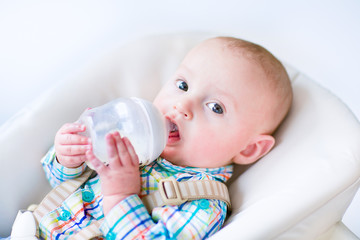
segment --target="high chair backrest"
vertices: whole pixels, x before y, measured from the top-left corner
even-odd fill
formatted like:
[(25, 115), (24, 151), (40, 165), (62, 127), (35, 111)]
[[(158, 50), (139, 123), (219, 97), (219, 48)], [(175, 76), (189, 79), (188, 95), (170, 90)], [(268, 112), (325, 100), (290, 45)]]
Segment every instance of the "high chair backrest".
[[(293, 68), (286, 66), (294, 88), (294, 100), (291, 112), (276, 133), (276, 147), (266, 156), (251, 166), (237, 166), (235, 176), (229, 181), (229, 187), (233, 210), (223, 229), (212, 238), (217, 239), (313, 239), (340, 220), (359, 186), (360, 168), (360, 124), (342, 102), (326, 90)], [(118, 46), (100, 60), (90, 63), (50, 90), (26, 107), (16, 116), (0, 128), (1, 191), (3, 195), (0, 207), (0, 236), (9, 236), (11, 225), (18, 210), (32, 203), (38, 203), (50, 189), (40, 165), (39, 161), (53, 143), (55, 134), (62, 124), (75, 121), (86, 108), (100, 105), (117, 97), (137, 96), (151, 100), (164, 82), (169, 79), (188, 50), (202, 40), (215, 35), (207, 34), (184, 34), (155, 36), (136, 41), (125, 46)]]

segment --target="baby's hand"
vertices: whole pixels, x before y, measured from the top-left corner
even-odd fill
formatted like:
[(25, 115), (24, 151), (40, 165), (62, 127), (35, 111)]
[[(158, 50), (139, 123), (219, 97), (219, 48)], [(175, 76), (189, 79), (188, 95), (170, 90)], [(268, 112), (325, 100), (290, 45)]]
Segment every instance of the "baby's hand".
[(119, 132), (107, 134), (106, 139), (108, 148), (109, 164), (105, 165), (95, 157), (91, 150), (87, 152), (87, 157), (100, 177), (102, 192), (104, 199), (104, 211), (106, 215), (114, 206), (122, 200), (131, 195), (140, 193), (140, 174), (138, 157), (130, 141), (126, 138), (121, 138)]
[(57, 158), (60, 164), (66, 167), (70, 168), (74, 168), (79, 166), (88, 159), (86, 157), (86, 151), (91, 148), (91, 143), (90, 139), (84, 136), (78, 135), (79, 132), (85, 132), (86, 126), (78, 123), (67, 123), (60, 128), (56, 134), (55, 139), (55, 150)]

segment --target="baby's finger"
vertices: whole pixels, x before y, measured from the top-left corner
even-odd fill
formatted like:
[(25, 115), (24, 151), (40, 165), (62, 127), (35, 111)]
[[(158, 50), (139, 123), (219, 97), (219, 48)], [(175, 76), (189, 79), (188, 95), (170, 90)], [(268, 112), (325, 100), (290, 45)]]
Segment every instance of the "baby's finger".
[(109, 165), (113, 168), (121, 167), (122, 165), (121, 161), (120, 160), (118, 151), (116, 145), (116, 141), (113, 133), (109, 133), (106, 137), (107, 145), (107, 150), (109, 158)]
[(83, 136), (75, 134), (61, 134), (58, 138), (58, 143), (62, 145), (86, 145), (91, 143), (91, 142), (90, 138)]
[(57, 148), (57, 153), (66, 156), (83, 155), (90, 149), (90, 145), (58, 145)]
[(68, 123), (64, 125), (63, 125), (60, 130), (60, 133), (64, 134), (69, 133), (73, 133), (82, 132), (86, 130), (86, 126), (82, 124), (78, 123)]
[(95, 171), (100, 175), (101, 175), (107, 171), (107, 167), (93, 154), (92, 150), (88, 150), (86, 153), (87, 160), (91, 163)]
[(120, 159), (121, 164), (124, 166), (132, 165), (132, 163), (130, 155), (126, 145), (125, 144), (123, 140), (118, 132), (115, 132), (114, 134), (114, 138), (116, 142), (116, 145), (117, 149)]
[(128, 150), (129, 154), (131, 158), (131, 161), (132, 165), (136, 166), (139, 165), (139, 161), (138, 156), (136, 153), (134, 148), (129, 139), (125, 137), (124, 140), (126, 146)]

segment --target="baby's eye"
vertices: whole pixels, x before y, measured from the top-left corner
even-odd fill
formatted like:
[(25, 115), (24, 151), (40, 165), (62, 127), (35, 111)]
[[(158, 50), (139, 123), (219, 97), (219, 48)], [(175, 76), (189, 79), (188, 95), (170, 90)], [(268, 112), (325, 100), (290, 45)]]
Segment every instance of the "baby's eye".
[(212, 102), (210, 103), (205, 104), (215, 113), (219, 114), (223, 114), (223, 109), (220, 105), (220, 104)]
[(188, 91), (188, 86), (186, 82), (182, 80), (178, 80), (176, 81), (176, 85), (180, 90), (184, 91)]

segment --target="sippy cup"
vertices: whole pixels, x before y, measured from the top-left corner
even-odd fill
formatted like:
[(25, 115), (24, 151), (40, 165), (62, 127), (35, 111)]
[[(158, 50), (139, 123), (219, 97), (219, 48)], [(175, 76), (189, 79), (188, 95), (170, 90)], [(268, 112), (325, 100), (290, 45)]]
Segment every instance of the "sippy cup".
[[(127, 137), (132, 144), (138, 156), (140, 166), (147, 165), (157, 158), (165, 148), (169, 134), (169, 122), (152, 103), (146, 100), (138, 98), (119, 98), (101, 106), (85, 111), (80, 117), (78, 121), (86, 126), (86, 131), (80, 134), (90, 137), (92, 142), (94, 155), (105, 164), (109, 162), (105, 137), (109, 132), (118, 131), (122, 137)], [(93, 168), (91, 164), (87, 161), (88, 167)]]

